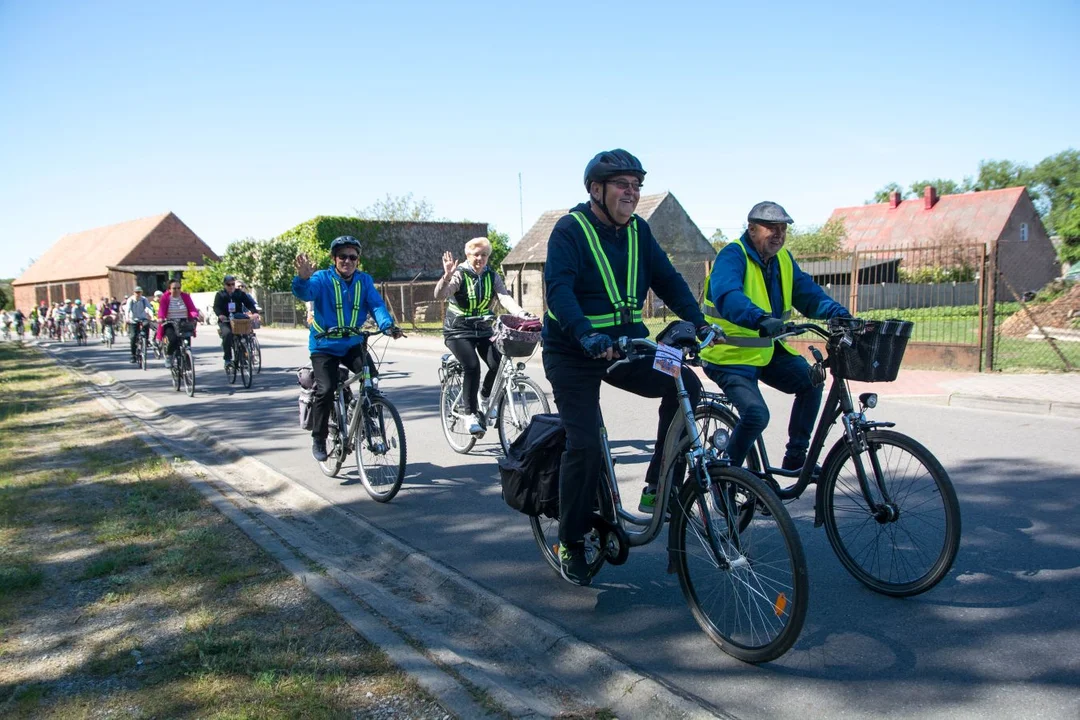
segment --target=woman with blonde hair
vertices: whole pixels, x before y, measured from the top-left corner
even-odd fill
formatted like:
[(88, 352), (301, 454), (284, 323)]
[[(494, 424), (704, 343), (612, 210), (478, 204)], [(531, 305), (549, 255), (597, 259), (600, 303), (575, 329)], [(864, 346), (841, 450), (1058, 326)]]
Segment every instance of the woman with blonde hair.
[[(434, 295), (436, 300), (448, 299), (443, 331), (445, 344), (462, 365), (464, 371), (463, 388), (465, 411), (469, 416), (469, 433), (478, 436), (483, 435), (486, 424), (485, 419), (493, 416), (498, 410), (487, 402), (502, 358), (493, 341), (494, 332), (490, 318), (497, 300), (506, 310), (516, 315), (525, 315), (524, 311), (509, 294), (503, 280), (488, 264), (493, 247), (486, 237), (476, 237), (465, 244), (465, 262), (458, 263), (450, 251), (443, 253), (444, 275), (436, 285)], [(480, 388), (480, 358), (489, 369)]]

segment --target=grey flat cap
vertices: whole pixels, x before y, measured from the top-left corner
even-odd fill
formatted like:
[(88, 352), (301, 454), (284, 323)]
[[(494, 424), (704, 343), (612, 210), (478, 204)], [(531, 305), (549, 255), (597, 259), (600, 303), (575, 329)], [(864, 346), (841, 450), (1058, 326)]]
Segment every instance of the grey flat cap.
[(787, 213), (783, 207), (777, 203), (770, 201), (764, 201), (755, 205), (750, 211), (747, 218), (748, 222), (767, 223), (781, 223), (792, 224), (794, 221)]

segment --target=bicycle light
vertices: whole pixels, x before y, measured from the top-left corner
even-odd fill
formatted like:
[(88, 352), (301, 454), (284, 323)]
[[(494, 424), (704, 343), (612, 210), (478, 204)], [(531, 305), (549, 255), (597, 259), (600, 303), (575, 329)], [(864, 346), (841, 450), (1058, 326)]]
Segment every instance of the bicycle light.
[(872, 409), (876, 407), (878, 401), (878, 397), (876, 393), (864, 393), (859, 396), (860, 403), (866, 408)]
[(715, 430), (711, 438), (711, 443), (718, 452), (724, 452), (729, 444), (730, 438), (730, 433), (727, 428), (720, 427)]

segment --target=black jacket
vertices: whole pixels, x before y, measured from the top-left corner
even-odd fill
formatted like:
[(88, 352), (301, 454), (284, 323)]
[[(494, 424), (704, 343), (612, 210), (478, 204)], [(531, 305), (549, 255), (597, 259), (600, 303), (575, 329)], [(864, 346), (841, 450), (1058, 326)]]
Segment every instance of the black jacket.
[[(586, 315), (610, 314), (613, 309), (583, 230), (575, 218), (568, 214), (557, 222), (548, 241), (545, 280), (546, 299), (550, 312), (544, 318), (543, 340), (545, 352), (582, 353), (580, 338), (594, 331)], [(645, 221), (637, 216), (638, 250), (637, 309), (642, 308), (649, 288), (680, 317), (699, 327), (706, 322), (697, 301), (683, 278), (674, 268)], [(625, 298), (628, 257), (628, 230), (602, 224), (593, 213), (586, 202), (572, 209), (582, 212), (594, 228), (610, 264), (620, 292)], [(648, 330), (643, 322), (630, 323), (595, 330), (616, 338), (622, 336), (641, 338), (649, 336)]]
[(220, 322), (220, 316), (225, 315), (229, 315), (228, 306), (229, 301), (235, 304), (234, 313), (242, 312), (245, 307), (251, 312), (257, 312), (254, 301), (243, 291), (239, 290), (235, 290), (230, 294), (223, 289), (217, 292), (214, 298), (213, 309)]

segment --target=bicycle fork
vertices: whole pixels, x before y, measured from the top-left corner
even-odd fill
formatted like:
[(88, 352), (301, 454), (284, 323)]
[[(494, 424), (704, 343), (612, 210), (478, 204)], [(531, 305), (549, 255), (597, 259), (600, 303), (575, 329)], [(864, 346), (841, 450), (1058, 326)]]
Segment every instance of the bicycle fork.
[[(879, 524), (895, 522), (899, 517), (899, 507), (892, 500), (884, 483), (884, 477), (876, 450), (868, 438), (866, 431), (868, 424), (861, 413), (849, 413), (842, 417), (845, 433), (845, 439), (848, 445), (860, 488), (871, 514)], [(863, 461), (863, 450), (867, 453), (874, 476), (874, 485), (877, 491), (875, 495)], [(876, 502), (875, 497), (881, 497), (881, 502)]]

